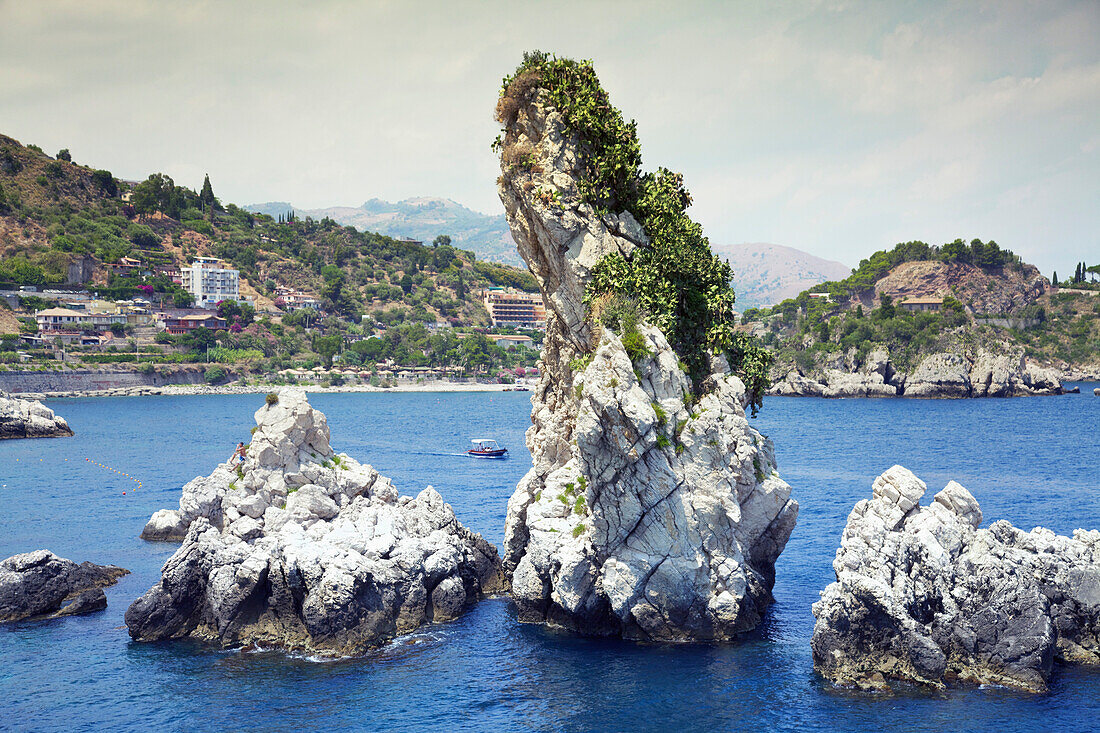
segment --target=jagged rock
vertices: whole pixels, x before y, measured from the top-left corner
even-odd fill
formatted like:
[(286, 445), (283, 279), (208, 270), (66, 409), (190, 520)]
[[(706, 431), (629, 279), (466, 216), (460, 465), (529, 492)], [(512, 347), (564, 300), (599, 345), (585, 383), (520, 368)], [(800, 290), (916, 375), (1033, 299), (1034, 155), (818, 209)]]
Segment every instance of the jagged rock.
[[(13, 556), (0, 562), (0, 622), (11, 622), (33, 617), (73, 615), (92, 612), (106, 607), (106, 598), (101, 588), (113, 585), (130, 571), (114, 566), (101, 566), (86, 562), (80, 564), (61, 558), (46, 550), (39, 550)], [(63, 609), (62, 604), (69, 600), (73, 601)]]
[(0, 439), (54, 437), (72, 436), (73, 432), (64, 419), (37, 401), (15, 398), (0, 391)]
[(797, 370), (790, 370), (773, 384), (768, 394), (785, 396), (854, 397), (881, 397), (896, 396), (928, 398), (1003, 397), (1062, 394), (1058, 371), (1042, 367), (1027, 360), (1023, 352), (1005, 345), (1003, 350), (978, 349), (973, 355), (951, 352), (939, 352), (926, 355), (911, 373), (906, 374), (894, 368), (886, 351), (881, 349), (871, 352), (859, 367), (852, 353), (838, 355), (818, 371), (805, 375)]
[(481, 537), (462, 526), (439, 494), (429, 486), (416, 497), (399, 497), (391, 482), (369, 466), (331, 450), (326, 417), (309, 405), (303, 392), (284, 389), (275, 403), (256, 411), (257, 428), (240, 470), (226, 462), (208, 476), (188, 483), (176, 515), (159, 512), (149, 524), (186, 530), (182, 546), (163, 566), (161, 580), (133, 604), (125, 614), (131, 637), (139, 641), (192, 637), (228, 647), (246, 644), (337, 654), (355, 653), (426, 623), (453, 619), (479, 598), (501, 589), (498, 550)]
[(971, 393), (970, 371), (971, 367), (968, 361), (961, 355), (952, 353), (936, 353), (924, 358), (906, 380), (905, 395), (911, 397), (969, 397)]
[(649, 245), (646, 234), (629, 213), (602, 216), (580, 200), (576, 183), (579, 165), (578, 143), (543, 99), (523, 105), (506, 131), (503, 150), (530, 149), (532, 164), (522, 168), (503, 163), (498, 190), (520, 253), (539, 283), (548, 311), (539, 382), (532, 394), (532, 423), (526, 441), (534, 462), (508, 503), (504, 565), (521, 622), (548, 622), (584, 633), (656, 640), (727, 640), (756, 626), (771, 598), (775, 563), (794, 526), (798, 509), (788, 485), (778, 477), (772, 444), (747, 423), (745, 386), (716, 358), (707, 393), (694, 405), (687, 396), (693, 386), (661, 331), (643, 323), (638, 328), (651, 355), (632, 363), (618, 336), (594, 321), (583, 300), (591, 268), (605, 255)]
[(64, 607), (52, 615), (58, 617), (76, 615), (82, 615), (103, 610), (107, 607), (106, 595), (101, 587), (89, 590), (83, 591)]
[(899, 679), (939, 688), (952, 681), (1006, 685), (1032, 691), (1045, 691), (1054, 660), (1100, 665), (1100, 532), (1077, 530), (1070, 539), (1039, 527), (1026, 534), (1003, 520), (981, 529), (982, 513), (972, 494), (952, 481), (926, 506), (919, 505), (927, 486), (905, 468), (896, 465), (874, 480), (872, 499), (859, 501), (849, 516), (833, 566), (838, 581), (828, 586), (812, 609), (816, 619), (812, 643), (815, 669), (837, 684), (883, 689), (887, 679)]
[(895, 371), (890, 363), (888, 351), (877, 349), (869, 353), (863, 364), (859, 367), (855, 349), (851, 349), (847, 354), (839, 354), (826, 366), (819, 380), (807, 377), (795, 370), (789, 372), (769, 390), (769, 394), (784, 396), (813, 396), (835, 398), (860, 397), (893, 397), (899, 394), (898, 384), (893, 383)]

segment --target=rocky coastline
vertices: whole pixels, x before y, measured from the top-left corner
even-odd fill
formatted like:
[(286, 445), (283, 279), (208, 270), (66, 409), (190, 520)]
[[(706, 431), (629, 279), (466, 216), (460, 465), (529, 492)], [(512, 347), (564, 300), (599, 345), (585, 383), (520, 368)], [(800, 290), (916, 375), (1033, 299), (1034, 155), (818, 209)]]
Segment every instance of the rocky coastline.
[(871, 499), (858, 502), (849, 516), (833, 566), (837, 579), (812, 607), (816, 620), (811, 645), (816, 670), (834, 683), (868, 689), (889, 689), (889, 680), (900, 680), (939, 689), (950, 683), (994, 684), (1035, 692), (1046, 692), (1054, 662), (1100, 665), (1100, 531), (1077, 530), (1069, 538), (1040, 527), (1025, 533), (1003, 520), (981, 529), (983, 516), (976, 499), (961, 485), (951, 481), (927, 506), (919, 506), (927, 485), (906, 469), (896, 465), (874, 480)]
[(65, 420), (36, 400), (17, 398), (0, 392), (0, 439), (64, 437), (72, 436), (73, 432)]
[(877, 348), (861, 360), (855, 350), (838, 355), (821, 369), (805, 373), (796, 367), (776, 376), (768, 394), (782, 396), (805, 396), (835, 398), (878, 397), (948, 398), (1010, 397), (1058, 395), (1064, 392), (1058, 370), (1031, 363), (1022, 353), (1006, 344), (1003, 350), (980, 349), (973, 353), (939, 352), (927, 355), (907, 372), (896, 367), (887, 351)]
[(183, 540), (180, 548), (164, 565), (161, 580), (126, 610), (126, 621), (131, 637), (139, 642), (190, 637), (225, 647), (251, 645), (332, 655), (355, 654), (427, 623), (453, 620), (475, 601), (502, 589), (497, 548), (459, 524), (452, 509), (431, 486), (414, 497), (400, 496), (389, 480), (373, 469), (331, 449), (326, 417), (310, 406), (303, 391), (284, 388), (257, 411), (253, 437), (241, 464), (221, 463), (209, 476), (196, 478), (184, 487), (178, 510), (163, 510), (154, 514), (141, 536), (148, 539)]
[(91, 613), (106, 608), (107, 602), (103, 588), (113, 585), (130, 571), (114, 566), (102, 566), (87, 562), (79, 564), (57, 556), (45, 549), (11, 556), (0, 562), (0, 622), (11, 622), (37, 618), (53, 618)]
[[(285, 385), (276, 384), (256, 384), (242, 385), (233, 383), (222, 385), (194, 384), (176, 384), (160, 386), (132, 386), (112, 388), (20, 393), (19, 397), (25, 400), (108, 397), (178, 396), (265, 394)], [(314, 385), (297, 385), (296, 388), (308, 393), (389, 393), (412, 392), (499, 392), (516, 390), (513, 385), (490, 383), (433, 380), (420, 383), (397, 384), (391, 387), (383, 387), (366, 384), (332, 386)]]
[[(538, 384), (532, 393), (532, 424), (525, 438), (534, 462), (508, 503), (503, 566), (520, 621), (563, 627), (581, 633), (650, 641), (726, 641), (757, 626), (771, 598), (775, 563), (795, 524), (798, 506), (777, 471), (772, 444), (747, 423), (745, 387), (721, 358), (713, 360), (702, 398), (691, 397), (692, 384), (662, 331), (642, 321), (632, 335), (645, 355), (631, 359), (620, 335), (596, 322), (583, 298), (592, 267), (609, 253), (630, 254), (634, 247), (648, 245), (646, 234), (629, 212), (601, 216), (579, 198), (576, 176), (584, 162), (576, 139), (566, 132), (560, 114), (538, 98), (525, 102), (505, 131), (498, 191), (521, 255), (539, 283), (547, 309), (547, 325)], [(526, 167), (510, 165), (511, 150), (527, 150)]]

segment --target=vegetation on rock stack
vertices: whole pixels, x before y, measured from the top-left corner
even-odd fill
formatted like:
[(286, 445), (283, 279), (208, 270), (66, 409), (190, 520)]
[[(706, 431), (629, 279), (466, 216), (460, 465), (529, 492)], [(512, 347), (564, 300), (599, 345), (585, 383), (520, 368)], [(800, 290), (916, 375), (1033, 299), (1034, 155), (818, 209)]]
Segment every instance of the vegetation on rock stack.
[(629, 258), (616, 254), (606, 256), (593, 270), (587, 293), (588, 301), (609, 294), (634, 298), (649, 320), (664, 332), (699, 387), (707, 372), (707, 351), (725, 354), (734, 373), (742, 378), (752, 396), (754, 412), (768, 386), (768, 372), (771, 356), (748, 335), (735, 330), (731, 266), (713, 254), (700, 226), (685, 214), (692, 201), (680, 175), (662, 167), (654, 173), (641, 171), (641, 154), (634, 121), (626, 122), (600, 84), (591, 62), (559, 58), (540, 52), (530, 52), (514, 74), (505, 78), (496, 118), (506, 127), (513, 122), (521, 101), (536, 89), (545, 91), (544, 101), (560, 112), (566, 128), (577, 136), (581, 149), (578, 187), (582, 199), (602, 215), (629, 212), (643, 227), (651, 243), (635, 250)]

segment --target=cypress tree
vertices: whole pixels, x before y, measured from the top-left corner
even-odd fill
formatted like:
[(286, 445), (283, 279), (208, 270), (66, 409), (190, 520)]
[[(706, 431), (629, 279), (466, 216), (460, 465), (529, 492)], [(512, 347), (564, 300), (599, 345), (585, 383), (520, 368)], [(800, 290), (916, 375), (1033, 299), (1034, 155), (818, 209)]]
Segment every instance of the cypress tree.
[(1057, 287), (1058, 285), (1058, 281), (1057, 272), (1053, 270), (1052, 278), (1051, 282), (1053, 286)]
[(215, 205), (216, 201), (208, 174), (206, 174), (200, 195), (200, 201), (203, 207), (204, 211), (208, 208), (212, 209)]

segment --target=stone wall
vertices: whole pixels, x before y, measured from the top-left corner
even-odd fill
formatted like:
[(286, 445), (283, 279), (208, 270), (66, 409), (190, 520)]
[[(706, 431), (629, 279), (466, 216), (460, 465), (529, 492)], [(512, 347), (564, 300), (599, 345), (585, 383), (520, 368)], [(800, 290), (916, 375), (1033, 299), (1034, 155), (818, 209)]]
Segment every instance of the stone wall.
[(161, 386), (171, 384), (198, 384), (204, 382), (204, 372), (200, 369), (185, 369), (164, 373), (145, 374), (131, 371), (105, 371), (83, 370), (57, 371), (12, 371), (0, 372), (0, 391), (12, 394), (29, 393), (65, 392), (100, 390), (147, 386)]

